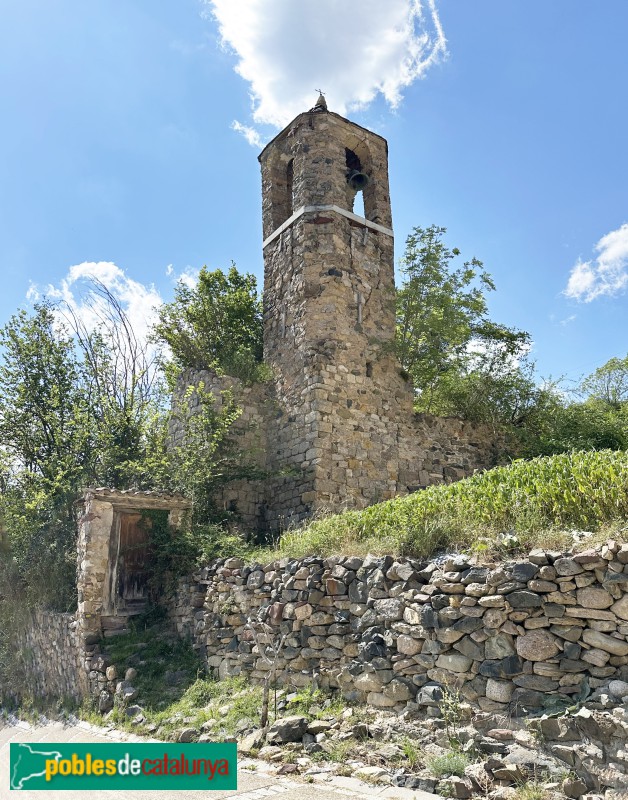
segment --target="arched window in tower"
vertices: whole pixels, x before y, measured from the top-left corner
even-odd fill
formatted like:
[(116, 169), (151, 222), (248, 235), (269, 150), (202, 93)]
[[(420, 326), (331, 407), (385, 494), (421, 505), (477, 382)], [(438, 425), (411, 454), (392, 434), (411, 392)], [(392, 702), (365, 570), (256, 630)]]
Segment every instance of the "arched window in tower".
[(365, 208), (363, 194), (363, 189), (367, 186), (369, 179), (363, 170), (362, 164), (357, 154), (349, 148), (345, 148), (348, 210), (361, 216), (365, 217)]
[(278, 159), (272, 171), (272, 184), (270, 190), (271, 209), (273, 230), (277, 228), (291, 216), (293, 212), (293, 189), (294, 167), (294, 159), (290, 159), (286, 165), (285, 160)]

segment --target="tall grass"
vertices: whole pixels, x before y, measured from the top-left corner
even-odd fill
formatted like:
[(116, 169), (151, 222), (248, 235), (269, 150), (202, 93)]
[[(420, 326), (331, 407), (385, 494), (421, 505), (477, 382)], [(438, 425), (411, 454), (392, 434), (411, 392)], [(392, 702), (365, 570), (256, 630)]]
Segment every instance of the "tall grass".
[(484, 539), (489, 547), (497, 534), (513, 531), (520, 535), (523, 546), (535, 545), (539, 532), (569, 528), (596, 530), (615, 521), (628, 518), (628, 452), (606, 451), (581, 451), (514, 462), (510, 466), (496, 468), (450, 485), (430, 487), (425, 490), (378, 504), (361, 511), (351, 511), (314, 521), (301, 528), (286, 532), (278, 545), (282, 554), (295, 557), (313, 553), (324, 555), (343, 553), (359, 554), (369, 552), (427, 557), (440, 547), (475, 546)]

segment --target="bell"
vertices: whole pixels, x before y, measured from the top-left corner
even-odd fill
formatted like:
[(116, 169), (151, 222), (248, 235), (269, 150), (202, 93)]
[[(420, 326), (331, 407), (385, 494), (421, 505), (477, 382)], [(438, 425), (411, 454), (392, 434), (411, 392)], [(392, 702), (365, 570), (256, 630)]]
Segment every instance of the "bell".
[(364, 173), (360, 172), (357, 170), (351, 170), (347, 176), (347, 181), (351, 187), (353, 189), (357, 191), (363, 190), (367, 185), (369, 181), (369, 177)]

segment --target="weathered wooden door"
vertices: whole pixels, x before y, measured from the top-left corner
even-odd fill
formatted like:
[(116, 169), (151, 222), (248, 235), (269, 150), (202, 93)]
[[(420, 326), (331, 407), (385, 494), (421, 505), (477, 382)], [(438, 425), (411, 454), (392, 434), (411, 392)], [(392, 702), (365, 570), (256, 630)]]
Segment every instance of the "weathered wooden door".
[(148, 582), (150, 575), (151, 558), (149, 536), (150, 519), (143, 518), (140, 513), (126, 512), (119, 512), (119, 543), (118, 548), (117, 573), (116, 612), (139, 613), (146, 605), (148, 598)]

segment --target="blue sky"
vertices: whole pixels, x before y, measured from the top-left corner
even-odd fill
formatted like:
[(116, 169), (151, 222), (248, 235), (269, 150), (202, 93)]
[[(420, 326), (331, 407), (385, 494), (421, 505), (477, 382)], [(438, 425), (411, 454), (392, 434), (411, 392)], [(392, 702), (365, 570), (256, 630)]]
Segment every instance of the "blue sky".
[(259, 146), (300, 110), (309, 108), (323, 88), (330, 107), (387, 137), (390, 149), (390, 173), (397, 256), (411, 227), (435, 223), (448, 228), (447, 243), (483, 260), (498, 287), (489, 300), (493, 319), (531, 332), (539, 374), (576, 380), (613, 356), (628, 353), (628, 160), (626, 156), (628, 61), (625, 38), (628, 27), (628, 3), (622, 0), (593, 3), (579, 0), (317, 0), (99, 0), (0, 0), (0, 227), (0, 325), (27, 302), (29, 287), (76, 298), (81, 276), (94, 271), (109, 282), (139, 320), (158, 299), (171, 299), (175, 279), (202, 266), (227, 267), (231, 262), (262, 277)]

